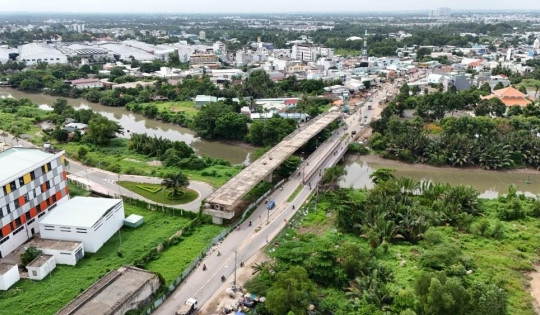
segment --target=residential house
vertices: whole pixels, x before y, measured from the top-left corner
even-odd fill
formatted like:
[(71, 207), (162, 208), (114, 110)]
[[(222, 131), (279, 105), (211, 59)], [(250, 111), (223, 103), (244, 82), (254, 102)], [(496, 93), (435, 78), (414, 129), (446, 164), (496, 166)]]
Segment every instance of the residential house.
[(510, 86), (505, 88), (493, 91), (493, 93), (487, 96), (482, 97), (482, 99), (486, 99), (497, 98), (501, 100), (507, 107), (510, 107), (516, 105), (524, 107), (530, 104), (533, 100), (532, 98), (524, 94), (518, 90)]

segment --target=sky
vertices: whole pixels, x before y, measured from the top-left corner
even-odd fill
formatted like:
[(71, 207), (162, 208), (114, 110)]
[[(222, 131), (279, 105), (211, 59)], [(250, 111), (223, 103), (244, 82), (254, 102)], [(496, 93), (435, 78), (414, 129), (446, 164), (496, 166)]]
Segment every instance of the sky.
[(201, 1), (185, 0), (0, 0), (0, 8), (2, 13), (13, 12), (63, 12), (86, 13), (155, 13), (159, 12), (170, 13), (262, 13), (285, 12), (354, 12), (377, 11), (415, 11), (419, 10), (426, 11), (440, 7), (448, 7), (454, 10), (540, 10), (540, 0), (523, 0), (514, 2), (507, 0), (408, 0), (384, 0), (380, 1), (372, 0), (247, 0), (205, 0)]

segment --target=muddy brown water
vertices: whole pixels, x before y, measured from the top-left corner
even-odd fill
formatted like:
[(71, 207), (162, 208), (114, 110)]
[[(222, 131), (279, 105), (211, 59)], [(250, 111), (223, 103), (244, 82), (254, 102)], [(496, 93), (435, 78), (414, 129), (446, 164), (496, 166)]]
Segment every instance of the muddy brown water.
[[(194, 131), (169, 123), (165, 123), (155, 119), (149, 119), (139, 114), (132, 113), (121, 107), (109, 107), (94, 103), (88, 102), (87, 100), (79, 98), (75, 99), (71, 98), (67, 98), (68, 104), (77, 109), (82, 108), (90, 108), (96, 112), (120, 124), (124, 130), (123, 138), (129, 138), (131, 133), (145, 133), (149, 135), (154, 135), (172, 140), (184, 141), (194, 149), (198, 154), (225, 159), (235, 164), (243, 163), (248, 164), (251, 160), (254, 149), (250, 146), (233, 144), (216, 141), (207, 141), (196, 136)], [(51, 106), (58, 97), (41, 94), (26, 93), (10, 88), (0, 88), (0, 97), (27, 98), (44, 108)]]
[(529, 196), (534, 196), (540, 194), (540, 172), (533, 169), (524, 169), (508, 171), (490, 171), (474, 168), (470, 168), (432, 167), (427, 165), (402, 163), (397, 161), (385, 159), (373, 155), (366, 156), (348, 155), (345, 160), (344, 164), (347, 174), (339, 184), (343, 187), (363, 188), (365, 187), (370, 188), (374, 186), (369, 177), (372, 172), (380, 168), (390, 168), (396, 170), (395, 176), (400, 177), (409, 177), (419, 181), (426, 180), (437, 182), (455, 184), (464, 184), (473, 186), (481, 193), (481, 197), (488, 198), (495, 198), (501, 193), (506, 193), (511, 184), (517, 185), (519, 191), (524, 193)]

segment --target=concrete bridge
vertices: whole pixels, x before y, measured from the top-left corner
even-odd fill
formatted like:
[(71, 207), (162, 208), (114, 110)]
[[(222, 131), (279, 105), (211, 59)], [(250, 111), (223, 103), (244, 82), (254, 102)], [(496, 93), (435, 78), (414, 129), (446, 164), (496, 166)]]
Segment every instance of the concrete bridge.
[(213, 217), (213, 222), (217, 224), (222, 224), (224, 219), (231, 219), (244, 210), (239, 208), (242, 198), (258, 183), (263, 180), (270, 181), (273, 171), (279, 166), (291, 155), (330, 124), (343, 116), (341, 112), (329, 112), (320, 115), (311, 120), (292, 133), (258, 159), (245, 168), (238, 174), (217, 190), (208, 197), (205, 202), (203, 212)]

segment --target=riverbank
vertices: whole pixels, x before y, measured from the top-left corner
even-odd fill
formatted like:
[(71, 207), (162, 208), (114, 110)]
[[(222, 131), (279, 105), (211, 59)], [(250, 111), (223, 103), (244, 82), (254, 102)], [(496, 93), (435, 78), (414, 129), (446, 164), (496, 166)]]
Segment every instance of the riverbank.
[[(176, 141), (184, 141), (194, 149), (198, 154), (218, 158), (222, 158), (234, 164), (245, 164), (251, 162), (251, 157), (255, 149), (251, 145), (240, 144), (234, 141), (229, 142), (215, 141), (208, 141), (200, 138), (191, 130), (178, 125), (144, 117), (142, 114), (133, 113), (122, 107), (111, 107), (102, 105), (97, 103), (93, 103), (81, 98), (66, 98), (68, 104), (76, 109), (91, 109), (95, 112), (100, 114), (113, 121), (117, 122), (124, 130), (124, 135), (119, 135), (124, 138), (129, 138), (132, 133), (141, 133)], [(12, 88), (0, 87), (0, 98), (5, 97), (11, 97), (17, 99), (26, 98), (38, 105), (45, 105), (52, 106), (57, 97), (39, 93), (30, 93), (22, 92)]]
[(341, 187), (365, 188), (370, 188), (374, 186), (369, 176), (374, 171), (380, 168), (386, 168), (395, 169), (395, 176), (400, 177), (409, 177), (417, 181), (426, 180), (443, 183), (470, 185), (474, 187), (481, 193), (481, 197), (491, 199), (507, 192), (510, 185), (516, 185), (519, 191), (524, 193), (528, 196), (534, 196), (540, 193), (540, 181), (539, 172), (533, 169), (520, 169), (499, 171), (487, 170), (483, 170), (479, 168), (459, 168), (447, 166), (438, 167), (422, 164), (408, 164), (400, 161), (385, 159), (375, 155), (369, 155), (361, 156), (350, 154), (346, 156), (344, 163), (347, 173), (340, 183)]
[(368, 163), (381, 164), (388, 165), (389, 169), (393, 165), (400, 167), (405, 167), (426, 170), (439, 170), (443, 169), (448, 170), (457, 170), (462, 171), (483, 173), (484, 172), (496, 173), (517, 174), (521, 174), (540, 175), (540, 171), (533, 168), (523, 168), (503, 170), (484, 170), (479, 167), (454, 167), (445, 165), (443, 166), (433, 166), (428, 164), (416, 163), (413, 164), (404, 162), (397, 160), (387, 159), (378, 155), (370, 154), (368, 155), (362, 156), (362, 160)]

